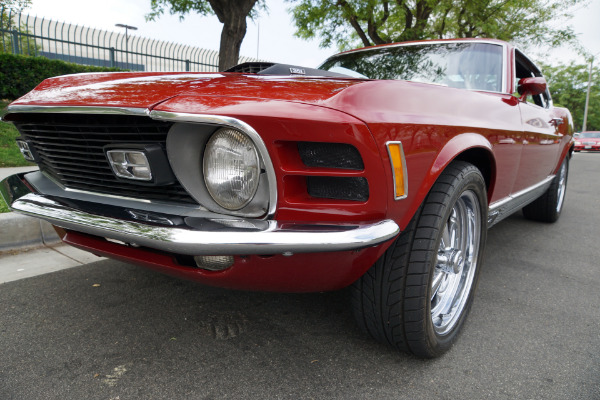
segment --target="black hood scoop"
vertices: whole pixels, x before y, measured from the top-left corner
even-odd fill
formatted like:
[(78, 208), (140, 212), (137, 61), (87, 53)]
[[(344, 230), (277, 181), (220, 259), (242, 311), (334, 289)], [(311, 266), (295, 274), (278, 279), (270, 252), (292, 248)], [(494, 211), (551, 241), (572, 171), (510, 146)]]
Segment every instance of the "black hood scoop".
[(294, 65), (284, 64), (280, 64), (265, 62), (247, 62), (245, 63), (239, 64), (225, 71), (225, 72), (244, 73), (248, 73), (264, 75), (295, 76), (307, 76), (330, 77), (337, 77), (348, 78), (348, 75), (312, 68), (308, 68)]

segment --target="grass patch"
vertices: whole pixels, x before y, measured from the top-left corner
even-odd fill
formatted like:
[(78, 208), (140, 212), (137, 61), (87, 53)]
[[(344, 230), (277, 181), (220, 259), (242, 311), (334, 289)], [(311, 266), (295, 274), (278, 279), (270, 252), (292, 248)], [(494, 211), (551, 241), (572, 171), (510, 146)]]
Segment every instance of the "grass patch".
[(2, 196), (0, 196), (0, 213), (5, 213), (10, 212), (10, 210), (7, 205)]
[[(21, 154), (15, 140), (15, 138), (19, 136), (19, 132), (17, 130), (12, 124), (0, 121), (0, 168), (3, 167), (31, 166), (35, 164), (26, 161)], [(9, 102), (4, 100), (0, 100), (0, 114), (8, 106)], [(1, 203), (0, 207), (2, 207)]]

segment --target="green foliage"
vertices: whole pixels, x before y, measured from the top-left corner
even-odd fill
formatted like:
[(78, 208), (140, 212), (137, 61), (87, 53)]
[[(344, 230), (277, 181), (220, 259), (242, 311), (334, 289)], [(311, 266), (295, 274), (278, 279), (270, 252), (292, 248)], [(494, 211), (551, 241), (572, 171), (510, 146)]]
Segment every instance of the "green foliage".
[(1, 195), (0, 198), (0, 213), (5, 213), (10, 212), (10, 209), (8, 207), (8, 206), (3, 199)]
[(31, 5), (31, 0), (0, 0), (0, 9), (3, 9), (15, 11), (21, 11), (25, 8)]
[[(214, 5), (208, 0), (150, 0), (151, 12), (145, 16), (147, 21), (154, 21), (164, 14), (166, 8), (171, 15), (179, 15), (179, 19), (183, 20), (187, 14), (193, 12), (203, 16), (215, 15)], [(265, 0), (258, 0), (248, 14), (252, 19), (256, 18), (261, 10), (267, 10)], [(213, 3), (224, 3), (217, 1)]]
[(12, 17), (30, 4), (30, 0), (0, 0), (0, 53), (8, 52), (13, 53), (33, 55), (37, 54), (38, 47), (34, 39), (27, 36), (29, 33), (24, 25), (20, 26), (15, 26)]
[[(0, 121), (0, 168), (5, 167), (30, 166), (35, 164), (27, 162), (21, 154), (15, 141), (19, 134), (17, 130), (12, 124)], [(8, 104), (8, 101), (0, 101), (0, 112), (1, 114)]]
[(569, 10), (576, 5), (586, 3), (590, 0), (374, 0), (285, 0), (293, 5), (291, 10), (297, 29), (296, 36), (307, 39), (317, 37), (321, 38), (321, 47), (328, 47), (335, 43), (341, 50), (351, 48), (412, 40), (431, 39), (484, 37), (501, 39), (519, 44), (523, 47), (530, 45), (544, 44), (553, 46), (574, 40), (575, 36), (571, 27), (563, 25), (559, 27), (553, 22), (570, 18)]
[[(576, 64), (572, 62), (567, 65), (561, 64), (557, 66), (551, 66), (547, 65), (542, 68), (549, 85), (550, 90), (554, 104), (568, 108), (573, 116), (576, 131), (581, 131), (583, 122), (586, 97), (588, 85), (589, 69), (589, 64)], [(587, 124), (586, 130), (596, 130), (600, 131), (600, 68), (596, 67), (592, 69), (592, 78), (591, 82)]]
[(202, 0), (151, 0), (151, 12), (145, 16), (147, 21), (154, 21), (164, 14), (165, 9), (168, 8), (171, 15), (179, 15), (179, 19), (182, 21), (187, 13), (194, 12), (202, 16), (215, 15), (208, 1)]
[[(0, 53), (12, 53), (30, 55), (36, 55), (39, 48), (34, 39), (28, 36), (29, 32), (23, 27), (16, 29), (17, 33), (17, 37), (15, 41), (15, 35), (14, 33), (15, 27), (9, 27), (8, 31), (0, 32)], [(16, 50), (15, 47), (15, 43), (16, 41)]]
[(171, 15), (178, 14), (181, 20), (189, 13), (193, 12), (203, 15), (216, 15), (219, 20), (223, 25), (223, 29), (221, 35), (219, 54), (219, 70), (225, 70), (237, 64), (241, 45), (246, 33), (246, 21), (247, 17), (253, 18), (258, 15), (259, 10), (266, 10), (265, 0), (151, 0), (151, 12), (146, 15), (146, 20), (154, 20), (164, 14), (165, 9), (169, 9)]
[(0, 54), (0, 99), (15, 99), (25, 94), (31, 90), (45, 79), (50, 77), (68, 74), (87, 72), (95, 72), (120, 71), (116, 68), (110, 68), (87, 66), (70, 63), (58, 60), (52, 60), (41, 57), (34, 57), (10, 54)]

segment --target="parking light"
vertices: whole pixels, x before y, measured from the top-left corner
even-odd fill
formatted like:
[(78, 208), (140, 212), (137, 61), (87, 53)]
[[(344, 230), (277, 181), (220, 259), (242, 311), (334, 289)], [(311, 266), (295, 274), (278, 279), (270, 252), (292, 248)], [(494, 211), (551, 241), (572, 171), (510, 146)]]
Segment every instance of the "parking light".
[(395, 200), (405, 199), (407, 195), (407, 172), (404, 152), (401, 142), (397, 141), (398, 142), (390, 142), (386, 143), (393, 173), (394, 187), (394, 196)]

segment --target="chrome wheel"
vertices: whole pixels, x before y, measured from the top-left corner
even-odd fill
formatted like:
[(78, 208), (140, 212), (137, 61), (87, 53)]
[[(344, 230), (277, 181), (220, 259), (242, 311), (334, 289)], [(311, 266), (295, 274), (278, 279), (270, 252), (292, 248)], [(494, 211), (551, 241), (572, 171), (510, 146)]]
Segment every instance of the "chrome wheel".
[(556, 212), (560, 212), (562, 208), (563, 203), (566, 191), (567, 173), (567, 165), (564, 161), (559, 172), (558, 192), (557, 195), (558, 199), (557, 203)]
[(435, 332), (439, 335), (444, 335), (453, 329), (460, 317), (467, 303), (475, 275), (481, 237), (482, 214), (477, 196), (472, 190), (466, 190), (459, 198), (454, 205), (448, 219), (443, 228), (430, 290), (431, 296), (431, 318)]
[(457, 338), (473, 302), (480, 271), (487, 232), (487, 197), (485, 181), (481, 171), (472, 164), (455, 159), (440, 175), (412, 219), (394, 242), (366, 273), (352, 285), (352, 302), (356, 322), (363, 331), (382, 342), (420, 357), (429, 358), (436, 357), (449, 350)]

